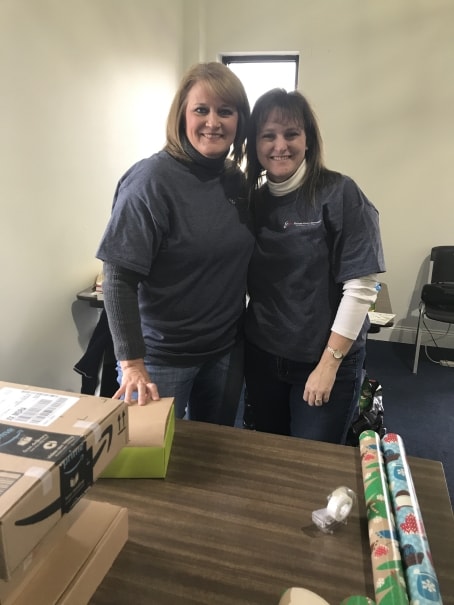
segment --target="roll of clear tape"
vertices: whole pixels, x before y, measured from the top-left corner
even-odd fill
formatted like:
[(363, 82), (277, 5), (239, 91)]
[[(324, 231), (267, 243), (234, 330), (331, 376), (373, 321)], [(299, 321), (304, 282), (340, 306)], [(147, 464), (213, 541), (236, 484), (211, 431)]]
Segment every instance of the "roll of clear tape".
[(354, 491), (345, 486), (340, 486), (333, 491), (327, 498), (327, 506), (322, 509), (317, 509), (312, 512), (312, 519), (315, 525), (321, 530), (326, 533), (332, 533), (335, 528), (343, 524), (346, 524), (353, 505), (356, 501), (356, 495)]
[(327, 504), (327, 513), (336, 521), (341, 522), (346, 520), (351, 511), (354, 500), (348, 488), (344, 487), (339, 487), (332, 492)]

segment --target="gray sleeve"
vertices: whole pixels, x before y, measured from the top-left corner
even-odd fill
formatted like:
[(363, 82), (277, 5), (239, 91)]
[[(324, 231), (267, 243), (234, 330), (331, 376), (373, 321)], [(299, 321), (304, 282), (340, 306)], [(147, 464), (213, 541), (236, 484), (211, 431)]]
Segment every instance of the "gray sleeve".
[(138, 273), (117, 265), (105, 262), (103, 268), (104, 274), (103, 285), (104, 303), (112, 336), (114, 349), (117, 360), (124, 360), (144, 358), (145, 354), (145, 346), (142, 334), (137, 292), (139, 283), (144, 277)]

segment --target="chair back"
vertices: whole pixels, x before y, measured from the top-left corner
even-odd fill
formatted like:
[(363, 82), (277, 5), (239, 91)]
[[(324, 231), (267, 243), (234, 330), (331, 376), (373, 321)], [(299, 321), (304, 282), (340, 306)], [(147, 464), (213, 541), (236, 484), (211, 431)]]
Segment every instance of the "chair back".
[[(413, 374), (417, 373), (422, 336), (423, 326), (430, 333), (434, 344), (439, 346), (424, 321), (426, 317), (432, 320), (444, 323), (449, 324), (448, 331), (454, 322), (454, 245), (452, 246), (437, 246), (432, 248), (430, 257), (428, 281), (423, 287), (421, 293), (421, 302), (419, 306), (419, 315), (416, 334), (415, 354), (413, 368)], [(449, 365), (451, 362), (445, 360), (438, 362), (442, 365)]]
[(431, 251), (431, 275), (429, 279), (431, 283), (443, 283), (449, 282), (454, 283), (454, 245), (452, 246), (441, 246), (433, 247)]

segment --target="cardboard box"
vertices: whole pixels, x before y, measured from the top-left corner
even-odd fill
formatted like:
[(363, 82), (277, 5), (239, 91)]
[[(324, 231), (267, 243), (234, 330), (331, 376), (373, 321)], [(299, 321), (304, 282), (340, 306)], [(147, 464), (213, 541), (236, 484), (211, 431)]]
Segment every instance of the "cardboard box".
[(158, 401), (152, 402), (144, 406), (132, 405), (128, 407), (129, 442), (102, 473), (102, 477), (117, 478), (164, 478), (166, 474), (173, 440), (175, 424), (173, 398), (162, 398)]
[(0, 579), (9, 579), (11, 574), (46, 534), (75, 504), (99, 476), (104, 469), (127, 442), (127, 417), (126, 406), (122, 401), (0, 382)]
[(0, 581), (0, 605), (83, 605), (87, 603), (106, 574), (128, 538), (128, 522), (127, 509), (102, 502), (92, 501), (84, 497), (46, 536), (28, 558), (28, 563), (16, 569), (10, 581)]

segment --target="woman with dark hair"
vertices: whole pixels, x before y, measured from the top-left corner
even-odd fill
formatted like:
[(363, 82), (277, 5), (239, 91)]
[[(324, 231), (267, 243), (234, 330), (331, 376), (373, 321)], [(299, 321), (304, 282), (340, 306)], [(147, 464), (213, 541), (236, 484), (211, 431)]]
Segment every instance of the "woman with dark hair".
[(137, 163), (120, 179), (114, 198), (112, 214), (96, 255), (104, 262), (104, 300), (117, 359), (120, 387), (115, 396), (130, 402), (137, 398), (140, 405), (164, 395), (174, 397), (176, 416), (233, 426), (243, 381), (243, 356), (242, 325), (244, 317), (247, 266), (253, 247), (253, 235), (249, 220), (244, 176), (239, 167), (242, 158), (249, 110), (247, 97), (239, 78), (223, 64), (214, 62), (195, 65), (185, 74), (175, 95), (167, 120), (167, 141), (163, 150)]
[(247, 173), (255, 224), (256, 244), (249, 268), (248, 289), (250, 299), (246, 316), (246, 356), (245, 369), (248, 411), (257, 430), (343, 444), (358, 402), (365, 354), (366, 334), (369, 326), (367, 312), (377, 295), (378, 273), (385, 271), (377, 211), (352, 179), (326, 168), (322, 156), (322, 140), (315, 115), (306, 98), (298, 92), (275, 89), (264, 94), (257, 100), (252, 113), (247, 136)]

